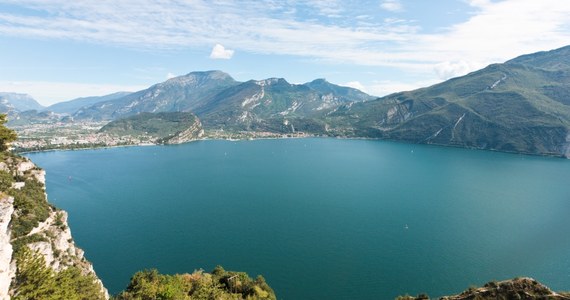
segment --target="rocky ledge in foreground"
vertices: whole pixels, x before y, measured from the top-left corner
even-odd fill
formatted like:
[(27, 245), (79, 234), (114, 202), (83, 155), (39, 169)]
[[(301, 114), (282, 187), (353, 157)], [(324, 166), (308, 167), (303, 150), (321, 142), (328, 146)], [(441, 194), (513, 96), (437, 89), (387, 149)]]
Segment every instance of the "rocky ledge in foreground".
[[(494, 281), (486, 283), (483, 287), (477, 288), (472, 287), (457, 295), (440, 297), (439, 300), (507, 300), (516, 299), (529, 300), (533, 299), (550, 300), (566, 299), (570, 300), (570, 292), (564, 292), (558, 293), (554, 292), (544, 285), (532, 278), (525, 277), (497, 282)], [(431, 298), (423, 294), (416, 297), (408, 296), (400, 296), (395, 300), (427, 300)]]

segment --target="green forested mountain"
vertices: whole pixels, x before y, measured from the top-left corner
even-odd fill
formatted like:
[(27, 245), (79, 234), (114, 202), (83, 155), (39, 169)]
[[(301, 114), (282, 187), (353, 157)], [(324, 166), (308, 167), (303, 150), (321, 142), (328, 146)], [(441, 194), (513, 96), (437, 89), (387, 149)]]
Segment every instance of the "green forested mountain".
[(570, 155), (570, 46), (555, 50), (522, 56), (502, 64), (493, 64), (481, 70), (428, 87), (412, 91), (397, 93), (371, 101), (342, 106), (334, 110), (325, 118), (325, 122), (331, 126), (330, 133), (334, 135), (392, 139), (420, 143), (425, 143), (533, 154), (562, 155)]
[(113, 121), (101, 128), (100, 132), (108, 133), (120, 136), (124, 136), (129, 135), (135, 137), (151, 137), (156, 143), (177, 143), (186, 142), (200, 137), (203, 133), (202, 127), (200, 122), (194, 114), (187, 112), (173, 112), (151, 113), (145, 112), (129, 117)]

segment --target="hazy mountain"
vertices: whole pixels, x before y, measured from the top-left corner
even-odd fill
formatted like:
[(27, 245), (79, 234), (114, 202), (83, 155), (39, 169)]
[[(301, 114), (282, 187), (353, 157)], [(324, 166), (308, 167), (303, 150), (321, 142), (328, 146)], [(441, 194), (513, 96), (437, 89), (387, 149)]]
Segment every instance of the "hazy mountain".
[(63, 102), (60, 102), (49, 106), (44, 110), (51, 111), (57, 113), (73, 114), (81, 108), (83, 107), (90, 106), (96, 104), (100, 102), (110, 101), (127, 96), (132, 93), (129, 92), (119, 92), (103, 96), (83, 97)]
[(42, 113), (38, 112), (45, 108), (29, 95), (16, 93), (0, 93), (0, 113), (6, 113), (8, 116), (8, 125), (12, 126), (16, 125), (36, 123), (47, 123), (56, 121), (59, 118), (51, 113)]
[(0, 92), (0, 113), (8, 113), (14, 111), (18, 111), (20, 112), (28, 110), (40, 110), (45, 108), (29, 95), (25, 94), (13, 93)]
[(408, 92), (397, 93), (372, 101), (342, 106), (330, 113), (324, 120), (332, 127), (330, 133), (337, 135), (395, 139), (419, 143), (427, 143), (535, 154), (570, 155), (570, 46), (555, 50), (522, 56), (502, 64), (493, 64), (481, 70), (428, 87)]
[(208, 71), (206, 72), (193, 72), (186, 75), (173, 78), (145, 89), (114, 100), (100, 102), (91, 106), (82, 108), (73, 115), (77, 118), (100, 120), (111, 120), (133, 115), (142, 112), (162, 112), (191, 111), (218, 92), (232, 86), (238, 84), (232, 77), (227, 74), (220, 71)]

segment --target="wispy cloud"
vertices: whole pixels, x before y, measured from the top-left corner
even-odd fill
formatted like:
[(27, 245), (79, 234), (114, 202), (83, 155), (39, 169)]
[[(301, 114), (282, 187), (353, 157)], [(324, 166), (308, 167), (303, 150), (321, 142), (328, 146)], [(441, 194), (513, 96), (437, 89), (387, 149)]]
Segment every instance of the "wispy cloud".
[(378, 96), (384, 96), (392, 93), (404, 91), (408, 91), (423, 87), (429, 86), (436, 83), (436, 80), (424, 80), (413, 82), (406, 82), (391, 80), (378, 80), (366, 85), (358, 81), (352, 81), (341, 85), (358, 89), (362, 91), (371, 95)]
[(223, 45), (219, 44), (216, 44), (213, 48), (211, 52), (210, 57), (212, 59), (231, 59), (234, 53), (234, 50), (226, 49)]
[(393, 12), (398, 12), (403, 10), (403, 6), (399, 0), (383, 0), (385, 1), (381, 1), (380, 6), (382, 9)]
[[(280, 1), (270, 0), (262, 2), (250, 0), (238, 1), (218, 1), (214, 4), (208, 1), (140, 0), (106, 1), (30, 0), (5, 0), (3, 1), (36, 13), (0, 13), (0, 35), (7, 36), (75, 40), (151, 50), (178, 50), (190, 47), (207, 49), (221, 41), (232, 46), (233, 50), (254, 53), (290, 55), (342, 63), (397, 68), (412, 72), (430, 74), (444, 79), (450, 76), (457, 76), (489, 63), (502, 61), (520, 54), (559, 47), (570, 42), (570, 0), (505, 0), (499, 1), (467, 0), (472, 10), (471, 17), (460, 23), (432, 32), (426, 32), (418, 24), (404, 19), (374, 18), (352, 22), (356, 16), (366, 14), (366, 10), (354, 15), (345, 14), (354, 3), (343, 1), (295, 0)], [(386, 0), (375, 4), (392, 11), (400, 11), (404, 9), (399, 1)], [(232, 57), (225, 48), (225, 56)]]

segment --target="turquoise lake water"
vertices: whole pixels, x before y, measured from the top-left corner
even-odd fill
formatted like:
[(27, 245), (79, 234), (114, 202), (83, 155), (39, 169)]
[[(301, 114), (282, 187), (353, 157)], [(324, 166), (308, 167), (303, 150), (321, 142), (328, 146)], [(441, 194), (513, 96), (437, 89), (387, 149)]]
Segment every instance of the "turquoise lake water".
[(124, 289), (133, 273), (144, 268), (155, 268), (164, 273), (183, 273), (202, 268), (210, 272), (218, 263), (228, 270), (246, 271), (252, 276), (262, 274), (281, 299), (393, 299), (396, 295), (426, 293), (433, 297), (460, 292), (470, 286), (518, 276), (531, 276), (556, 290), (570, 290), (570, 160), (377, 141), (325, 139), (285, 139), (248, 141), (203, 141), (174, 146), (157, 146), (37, 153), (26, 155), (47, 171), (47, 190), (50, 201), (69, 212), (69, 221), (75, 240), (93, 263), (97, 273), (112, 294)]

